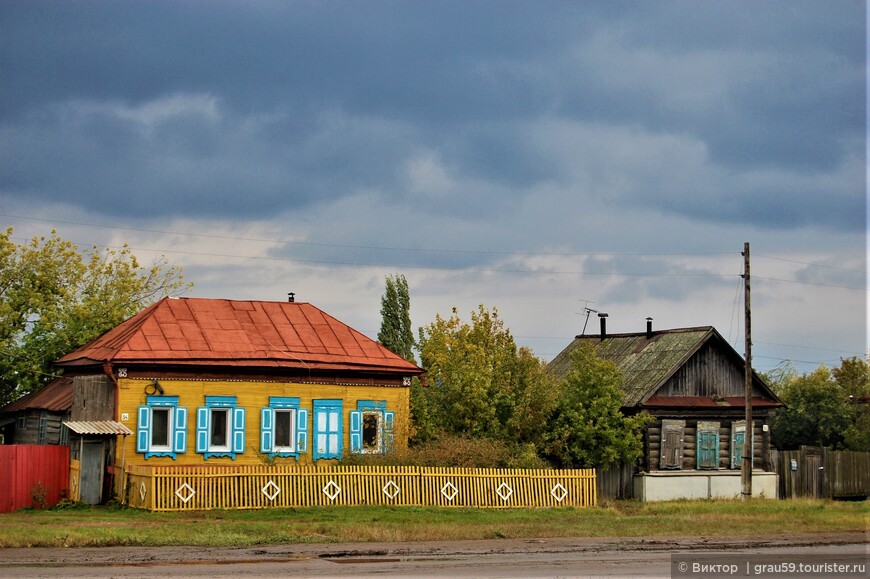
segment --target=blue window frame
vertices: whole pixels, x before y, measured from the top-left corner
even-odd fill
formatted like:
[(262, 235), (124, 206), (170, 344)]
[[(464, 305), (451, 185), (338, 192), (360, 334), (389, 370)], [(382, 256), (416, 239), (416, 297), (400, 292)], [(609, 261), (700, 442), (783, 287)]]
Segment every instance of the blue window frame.
[(357, 404), (357, 410), (350, 412), (350, 448), (352, 453), (363, 454), (383, 454), (393, 449), (393, 436), (394, 412), (386, 410), (386, 401), (359, 400)]
[(227, 456), (234, 460), (237, 454), (243, 453), (245, 448), (245, 408), (237, 407), (237, 398), (233, 396), (205, 396), (206, 406), (197, 408), (196, 452), (203, 454), (205, 459), (213, 457)]
[(271, 456), (288, 457), (294, 457), (298, 460), (299, 456), (307, 451), (308, 429), (308, 410), (300, 407), (300, 399), (296, 397), (269, 397), (269, 407), (261, 409), (260, 451)]
[(313, 456), (314, 460), (322, 459), (341, 458), (343, 441), (342, 400), (338, 399), (313, 400), (314, 422), (314, 441)]
[(146, 460), (153, 456), (167, 456), (175, 459), (177, 454), (186, 452), (187, 432), (187, 409), (178, 405), (178, 396), (146, 396), (146, 406), (138, 407), (138, 417), (136, 445), (136, 451), (143, 454)]

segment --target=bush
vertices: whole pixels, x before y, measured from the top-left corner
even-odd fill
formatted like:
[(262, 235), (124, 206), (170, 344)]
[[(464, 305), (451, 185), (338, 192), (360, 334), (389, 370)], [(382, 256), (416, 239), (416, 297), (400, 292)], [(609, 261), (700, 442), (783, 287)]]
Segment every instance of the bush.
[(384, 455), (350, 455), (341, 460), (341, 464), (348, 465), (443, 467), (545, 469), (552, 468), (550, 464), (539, 457), (533, 444), (515, 444), (493, 439), (461, 437), (442, 433), (429, 442), (410, 447), (407, 451), (397, 452)]

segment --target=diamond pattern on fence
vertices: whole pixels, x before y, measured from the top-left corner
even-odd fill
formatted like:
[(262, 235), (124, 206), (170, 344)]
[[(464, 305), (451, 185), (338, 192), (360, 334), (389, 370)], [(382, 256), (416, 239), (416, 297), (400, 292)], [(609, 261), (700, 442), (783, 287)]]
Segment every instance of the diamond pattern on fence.
[(431, 506), (477, 508), (583, 507), (596, 505), (595, 470), (537, 470), (422, 467), (264, 466), (190, 467), (138, 465), (127, 470), (125, 485), (134, 491), (127, 496), (131, 506), (158, 511), (320, 506), (329, 504), (364, 505)]

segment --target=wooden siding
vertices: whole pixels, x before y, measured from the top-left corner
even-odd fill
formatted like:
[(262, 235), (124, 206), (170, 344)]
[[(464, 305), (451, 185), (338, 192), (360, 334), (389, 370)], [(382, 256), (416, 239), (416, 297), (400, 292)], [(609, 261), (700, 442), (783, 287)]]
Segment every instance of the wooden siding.
[[(121, 464), (123, 454), (125, 464), (158, 465), (222, 465), (311, 464), (314, 445), (313, 414), (313, 401), (317, 399), (342, 399), (343, 436), (342, 445), (344, 454), (350, 453), (350, 411), (355, 411), (359, 400), (386, 401), (386, 410), (396, 413), (393, 428), (393, 445), (396, 450), (406, 449), (409, 432), (409, 387), (321, 384), (282, 382), (215, 380), (183, 380), (161, 379), (160, 384), (166, 396), (178, 396), (178, 406), (187, 408), (188, 423), (186, 452), (177, 455), (174, 460), (170, 457), (152, 457), (146, 460), (143, 455), (136, 452), (137, 409), (146, 403), (145, 389), (152, 383), (149, 379), (119, 379), (119, 420), (134, 432), (134, 436), (118, 441), (115, 464)], [(195, 452), (197, 408), (205, 406), (205, 396), (235, 396), (239, 407), (246, 408), (245, 431), (245, 450), (233, 459), (229, 457), (214, 457), (204, 460), (203, 455)], [(299, 458), (272, 458), (260, 452), (261, 409), (269, 406), (269, 396), (296, 397), (300, 398), (300, 407), (308, 410), (308, 450)]]
[[(711, 342), (707, 342), (697, 353), (689, 358), (654, 394), (661, 396), (702, 396), (706, 397), (723, 396), (744, 396), (745, 392), (743, 368)], [(753, 396), (766, 396), (755, 383), (753, 389)]]
[[(660, 468), (662, 429), (663, 420), (660, 419), (648, 424), (644, 438), (644, 460), (648, 471), (667, 470)], [(709, 422), (709, 420), (686, 420), (683, 434), (682, 457), (682, 470), (697, 470), (697, 422)], [(763, 430), (763, 424), (759, 420), (754, 420), (753, 461), (753, 468), (768, 470), (765, 459), (769, 451), (769, 436)], [(732, 424), (741, 422), (737, 420), (720, 420), (719, 435), (719, 470), (730, 470), (731, 450)]]
[[(14, 444), (33, 445), (42, 444), (51, 445), (66, 444), (69, 436), (63, 432), (62, 422), (68, 416), (43, 410), (25, 410), (18, 413), (11, 442), (7, 440), (7, 444)], [(23, 427), (19, 425), (23, 422)]]
[(533, 470), (402, 467), (317, 467), (240, 465), (232, 467), (212, 466), (180, 466), (174, 467), (128, 466), (125, 502), (131, 507), (162, 511), (353, 505), (428, 506), (479, 508), (578, 507), (597, 505), (595, 470)]
[(71, 421), (91, 421), (114, 420), (115, 391), (114, 384), (105, 374), (75, 376), (73, 379), (74, 383), (73, 402), (70, 417)]

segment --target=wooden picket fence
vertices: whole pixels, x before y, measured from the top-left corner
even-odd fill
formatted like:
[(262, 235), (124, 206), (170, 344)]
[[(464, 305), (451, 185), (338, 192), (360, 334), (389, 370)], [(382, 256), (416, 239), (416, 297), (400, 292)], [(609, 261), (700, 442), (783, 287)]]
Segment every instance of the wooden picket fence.
[(596, 478), (595, 469), (565, 470), (478, 469), (462, 468), (332, 466), (326, 467), (272, 466), (143, 466), (127, 466), (125, 477), (125, 503), (132, 507), (158, 511), (179, 511), (349, 505), (429, 506), (485, 508), (583, 507), (597, 505)]

